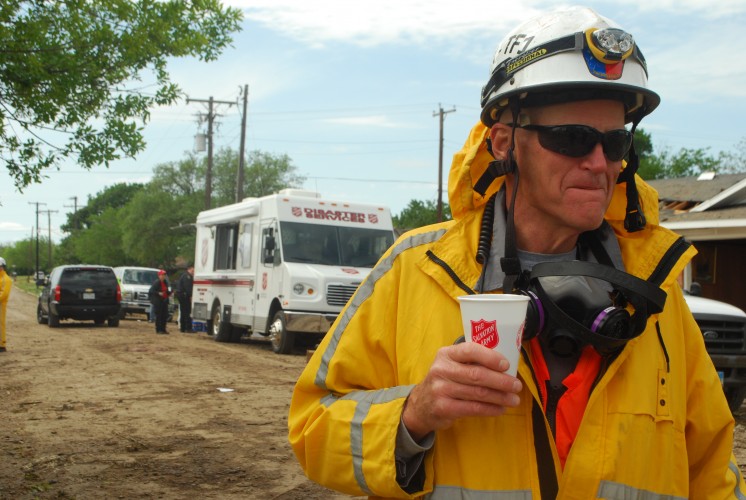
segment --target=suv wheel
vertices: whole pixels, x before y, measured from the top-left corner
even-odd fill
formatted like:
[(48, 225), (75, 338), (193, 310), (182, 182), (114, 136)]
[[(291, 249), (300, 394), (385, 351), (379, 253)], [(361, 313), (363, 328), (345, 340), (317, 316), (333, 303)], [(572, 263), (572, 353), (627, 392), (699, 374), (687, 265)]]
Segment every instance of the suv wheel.
[(59, 316), (53, 313), (50, 308), (47, 319), (48, 325), (49, 327), (54, 328), (59, 327), (60, 323), (60, 321)]
[(37, 306), (37, 323), (42, 324), (46, 323), (46, 317), (44, 316), (42, 308), (40, 304), (38, 305)]
[(118, 316), (116, 317), (108, 318), (107, 323), (108, 327), (118, 327), (119, 325), (120, 320)]

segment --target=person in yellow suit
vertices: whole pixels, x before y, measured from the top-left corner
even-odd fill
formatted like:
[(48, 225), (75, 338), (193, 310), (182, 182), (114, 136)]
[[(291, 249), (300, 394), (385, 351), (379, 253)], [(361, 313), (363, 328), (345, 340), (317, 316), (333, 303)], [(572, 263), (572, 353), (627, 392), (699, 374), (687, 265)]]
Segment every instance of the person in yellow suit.
[[(384, 498), (471, 499), (705, 499), (746, 498), (746, 486), (733, 454), (734, 422), (716, 372), (677, 279), (696, 252), (686, 240), (659, 225), (657, 193), (635, 174), (639, 163), (631, 140), (638, 123), (656, 108), (661, 98), (648, 87), (647, 64), (633, 36), (589, 8), (575, 7), (538, 16), (518, 26), (498, 45), (482, 95), (482, 113), (461, 151), (454, 156), (449, 178), (449, 199), (453, 220), (407, 232), (386, 252), (335, 321), (296, 382), (288, 417), (290, 445), (309, 479), (348, 494)], [(498, 352), (463, 339), (458, 296), (487, 293), (519, 293), (530, 299), (516, 377), (505, 373), (510, 362)]]
[(7, 304), (10, 294), (12, 286), (12, 280), (7, 271), (7, 264), (4, 258), (0, 257), (0, 352), (6, 352), (6, 316)]

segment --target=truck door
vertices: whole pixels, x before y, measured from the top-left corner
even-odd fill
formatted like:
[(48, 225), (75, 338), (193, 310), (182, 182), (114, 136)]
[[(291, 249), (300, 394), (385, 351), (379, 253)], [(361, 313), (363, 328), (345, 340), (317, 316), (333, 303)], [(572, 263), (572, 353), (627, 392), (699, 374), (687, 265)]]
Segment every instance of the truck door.
[(278, 223), (276, 219), (266, 219), (261, 222), (261, 243), (259, 253), (259, 264), (257, 270), (256, 297), (253, 329), (257, 331), (266, 333), (272, 302), (279, 294), (282, 287), (281, 250), (281, 244)]

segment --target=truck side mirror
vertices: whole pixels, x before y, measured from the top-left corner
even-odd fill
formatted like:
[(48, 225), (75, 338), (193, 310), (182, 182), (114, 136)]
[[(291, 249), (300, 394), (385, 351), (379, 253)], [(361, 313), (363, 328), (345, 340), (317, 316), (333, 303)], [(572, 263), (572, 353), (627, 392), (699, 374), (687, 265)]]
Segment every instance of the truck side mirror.
[(272, 264), (274, 261), (274, 251), (276, 247), (276, 242), (274, 237), (271, 233), (266, 236), (263, 251), (263, 260), (262, 258), (264, 264)]

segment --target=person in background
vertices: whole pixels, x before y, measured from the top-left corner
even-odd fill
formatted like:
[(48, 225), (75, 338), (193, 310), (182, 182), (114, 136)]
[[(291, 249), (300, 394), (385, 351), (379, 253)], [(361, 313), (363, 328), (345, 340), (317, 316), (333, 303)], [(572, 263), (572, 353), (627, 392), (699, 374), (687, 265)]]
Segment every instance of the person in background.
[(167, 334), (166, 326), (168, 317), (169, 298), (171, 294), (170, 286), (167, 279), (167, 275), (166, 271), (162, 269), (158, 271), (158, 279), (154, 281), (149, 290), (149, 298), (153, 307), (155, 319), (155, 330), (157, 334)]
[(188, 263), (187, 268), (177, 281), (175, 288), (180, 310), (179, 321), (180, 332), (193, 333), (192, 325), (191, 310), (193, 287), (194, 266)]
[(13, 281), (7, 273), (7, 264), (4, 258), (0, 257), (0, 352), (6, 352), (6, 318), (7, 304), (11, 290)]
[[(380, 498), (477, 499), (509, 498), (560, 499), (704, 499), (745, 498), (746, 486), (733, 454), (734, 423), (717, 374), (676, 279), (696, 252), (684, 239), (659, 225), (657, 193), (637, 176), (638, 159), (632, 143), (635, 127), (659, 105), (660, 96), (648, 88), (647, 64), (633, 37), (612, 21), (587, 8), (577, 7), (538, 16), (518, 26), (498, 44), (482, 94), (480, 119), (454, 160), (449, 177), (449, 201), (454, 220), (402, 234), (356, 291), (310, 359), (295, 386), (288, 417), (290, 445), (308, 477), (324, 486), (350, 494)], [(505, 373), (510, 363), (498, 352), (473, 342), (465, 342), (457, 297), (480, 293), (515, 293), (530, 297), (516, 378)]]

